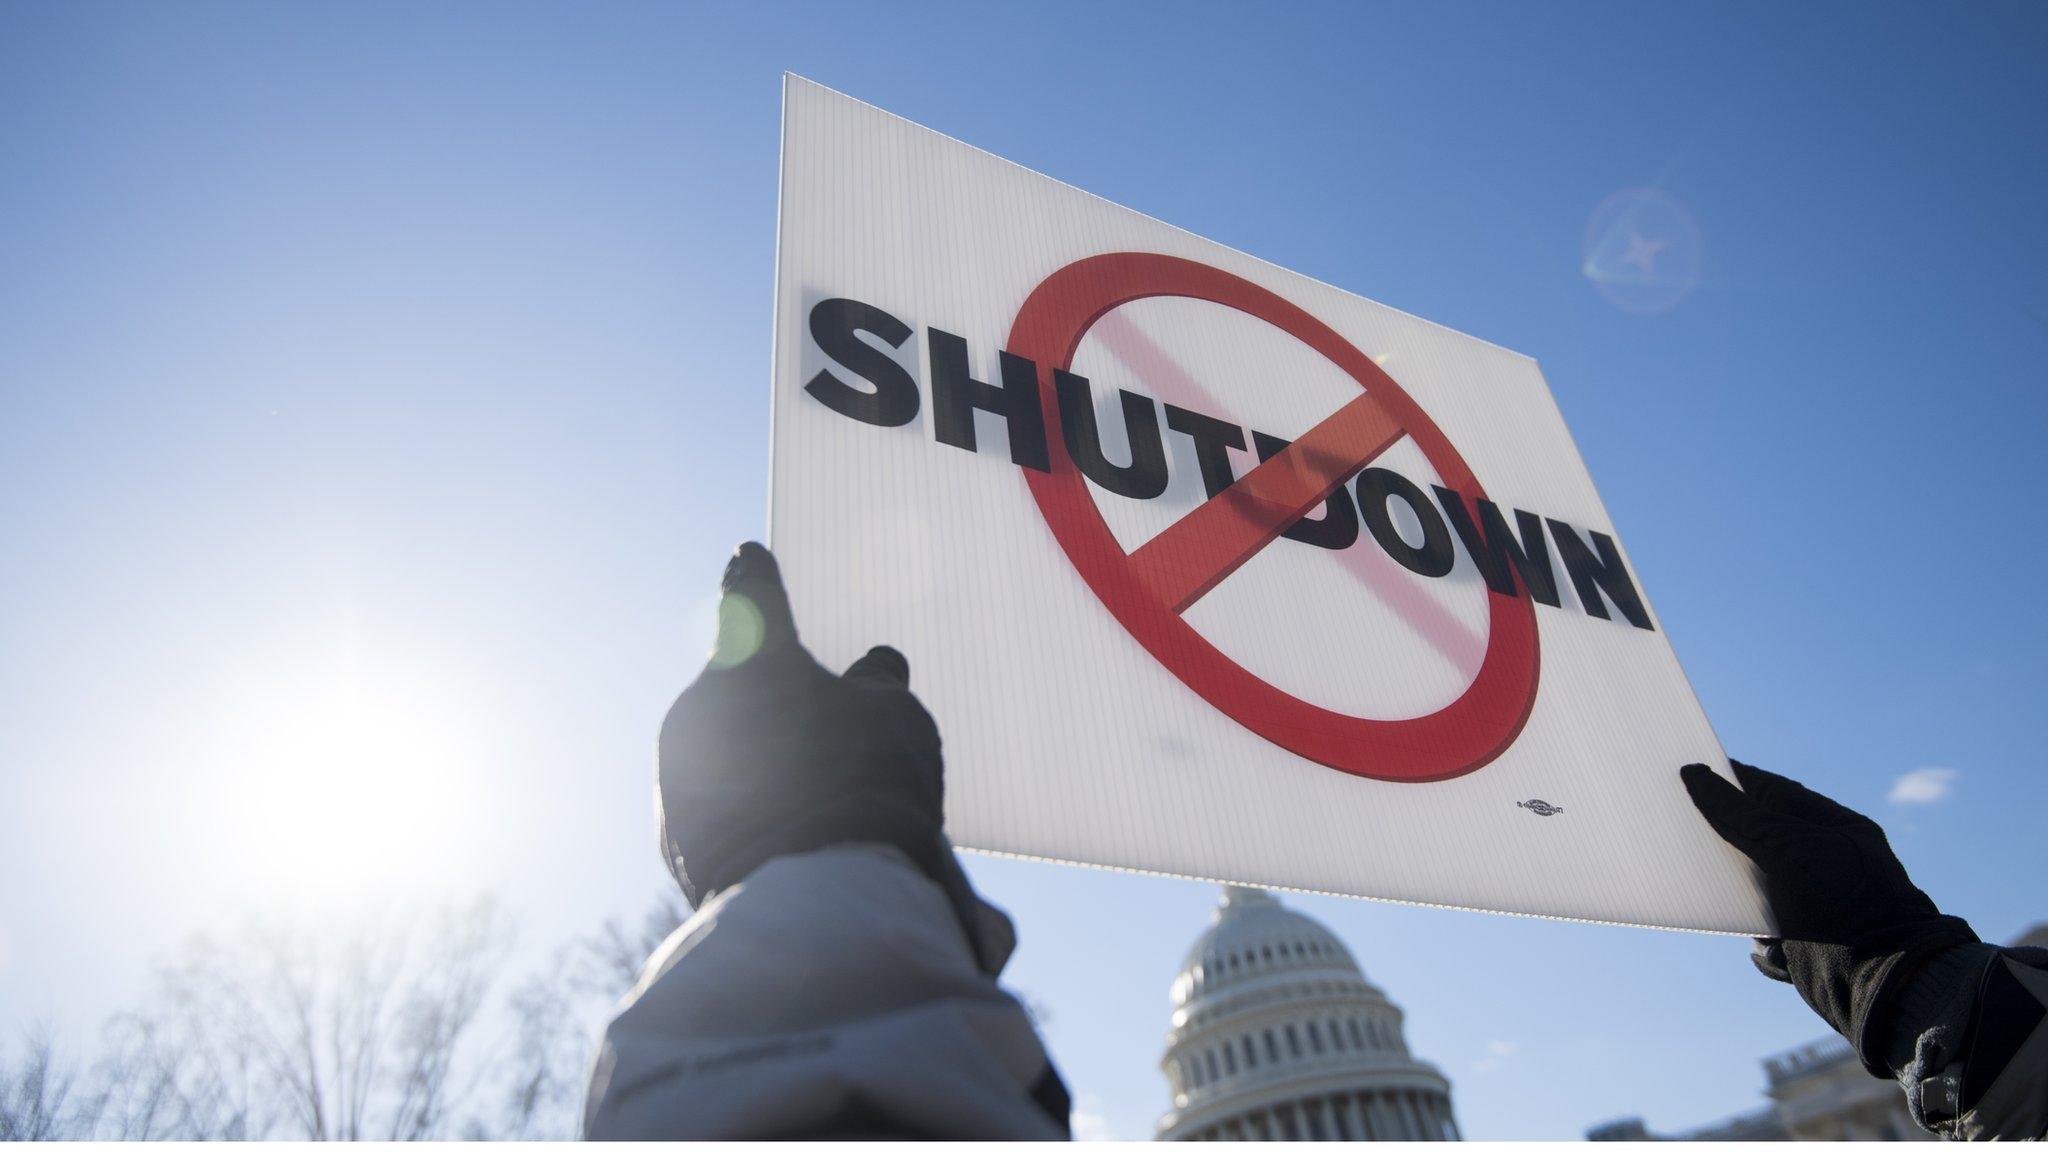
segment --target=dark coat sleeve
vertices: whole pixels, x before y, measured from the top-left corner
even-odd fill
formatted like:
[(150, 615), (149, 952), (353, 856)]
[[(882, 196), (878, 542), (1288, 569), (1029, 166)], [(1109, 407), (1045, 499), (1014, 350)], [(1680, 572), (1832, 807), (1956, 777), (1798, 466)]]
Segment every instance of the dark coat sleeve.
[(1886, 1055), (1907, 1095), (1914, 1119), (1929, 1131), (1953, 1139), (2041, 1139), (2048, 1136), (2048, 948), (2002, 948), (1977, 944), (1953, 948), (1929, 960), (1910, 980), (1891, 1019)]

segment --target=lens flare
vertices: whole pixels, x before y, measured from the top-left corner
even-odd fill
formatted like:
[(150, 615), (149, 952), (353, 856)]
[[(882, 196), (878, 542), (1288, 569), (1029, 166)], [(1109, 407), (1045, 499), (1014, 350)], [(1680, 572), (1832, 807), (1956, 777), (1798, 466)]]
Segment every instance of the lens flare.
[(1703, 249), (1699, 231), (1689, 212), (1669, 194), (1658, 188), (1631, 188), (1614, 193), (1596, 207), (1588, 221), (1581, 272), (1607, 300), (1626, 311), (1644, 315), (1669, 312), (1685, 300), (1700, 283)]
[(760, 609), (746, 596), (737, 592), (723, 595), (718, 608), (718, 632), (710, 662), (714, 668), (731, 668), (744, 663), (759, 651), (764, 635), (764, 620)]

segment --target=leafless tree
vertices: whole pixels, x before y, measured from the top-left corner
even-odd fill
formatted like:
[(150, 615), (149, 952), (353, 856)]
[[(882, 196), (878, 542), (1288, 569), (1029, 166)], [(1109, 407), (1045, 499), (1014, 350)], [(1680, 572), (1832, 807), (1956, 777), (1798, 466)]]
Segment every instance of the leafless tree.
[(57, 1063), (50, 1040), (44, 1035), (26, 1040), (20, 1064), (12, 1068), (0, 1070), (0, 1141), (41, 1140), (63, 1137), (68, 1121), (69, 1098), (74, 1077)]
[(588, 1074), (596, 1028), (604, 1013), (633, 987), (645, 962), (682, 920), (687, 910), (672, 892), (657, 900), (635, 928), (616, 918), (606, 921), (595, 933), (558, 949), (548, 967), (527, 977), (507, 1001), (518, 1039), (511, 1049), (504, 1101), (496, 1130), (505, 1139), (569, 1138), (576, 1134), (584, 1080)]
[[(145, 1004), (120, 1015), (108, 1026), (106, 1052), (91, 1070), (89, 1091), (70, 1089), (81, 1077), (59, 1072), (47, 1045), (31, 1046), (20, 1074), (21, 1120), (10, 1126), (22, 1137), (170, 1138), (422, 1139), (451, 1133), (451, 1117), (485, 1066), (464, 1046), (509, 948), (506, 915), (490, 900), (430, 915), (373, 917), (319, 930), (251, 919), (227, 943), (201, 937), (158, 973)], [(43, 1105), (35, 1105), (28, 1089), (38, 1086)]]
[(582, 993), (603, 998), (607, 1003), (617, 1000), (634, 986), (647, 960), (684, 919), (688, 911), (677, 895), (668, 892), (656, 901), (642, 917), (637, 927), (629, 928), (619, 919), (607, 920), (596, 933), (572, 945), (572, 952), (579, 958), (580, 966), (572, 977)]
[(313, 928), (252, 919), (224, 942), (201, 937), (160, 970), (145, 1004), (112, 1020), (100, 1058), (82, 1070), (64, 1061), (48, 1039), (31, 1039), (14, 1065), (0, 1058), (0, 1139), (533, 1139), (574, 1137), (595, 1029), (659, 943), (681, 921), (682, 906), (668, 896), (632, 928), (617, 919), (554, 952), (548, 963), (515, 984), (493, 1012), (489, 996), (509, 957), (512, 936), (505, 912), (492, 900), (426, 914), (376, 916)]

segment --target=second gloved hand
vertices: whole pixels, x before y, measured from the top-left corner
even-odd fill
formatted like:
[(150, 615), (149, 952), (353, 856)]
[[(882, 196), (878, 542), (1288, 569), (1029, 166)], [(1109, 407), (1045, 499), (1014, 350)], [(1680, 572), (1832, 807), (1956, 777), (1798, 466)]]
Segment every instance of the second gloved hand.
[(1767, 941), (1756, 962), (1767, 975), (1792, 983), (1812, 1008), (1853, 1044), (1866, 1066), (1879, 1075), (1892, 1074), (1879, 1057), (1886, 1011), (1915, 966), (1942, 949), (1978, 939), (1962, 919), (1941, 914), (1931, 899), (1911, 882), (1876, 822), (1786, 778), (1739, 762), (1732, 762), (1741, 789), (1701, 764), (1685, 765), (1680, 774), (1697, 808), (1721, 837), (1749, 857), (1762, 873), (1764, 890), (1778, 923), (1781, 941)]

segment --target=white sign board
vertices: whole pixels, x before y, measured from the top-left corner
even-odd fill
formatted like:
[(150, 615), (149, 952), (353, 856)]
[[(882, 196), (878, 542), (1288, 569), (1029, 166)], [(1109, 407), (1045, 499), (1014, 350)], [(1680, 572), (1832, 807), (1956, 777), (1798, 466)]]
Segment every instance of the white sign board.
[(903, 649), (947, 743), (949, 832), (962, 847), (1084, 864), (1476, 909), (1755, 934), (1768, 923), (1747, 865), (1696, 816), (1676, 772), (1687, 761), (1728, 768), (1534, 362), (1191, 235), (792, 76), (786, 81), (774, 352), (771, 531), (807, 644), (831, 668), (884, 641)]

